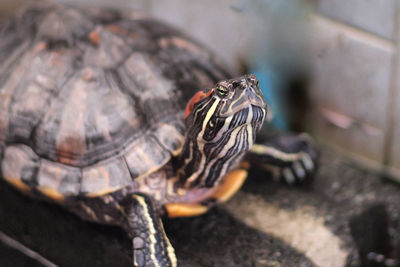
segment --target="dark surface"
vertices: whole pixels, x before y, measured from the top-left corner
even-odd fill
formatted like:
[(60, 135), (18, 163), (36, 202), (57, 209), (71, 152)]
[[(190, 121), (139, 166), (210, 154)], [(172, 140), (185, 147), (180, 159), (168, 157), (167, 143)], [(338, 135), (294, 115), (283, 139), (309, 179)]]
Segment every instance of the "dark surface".
[(351, 234), (355, 242), (359, 252), (361, 262), (363, 266), (367, 266), (369, 261), (368, 258), (368, 253), (372, 252), (381, 254), (387, 258), (391, 257), (393, 249), (390, 238), (389, 231), (389, 215), (384, 204), (377, 203), (364, 211), (360, 214), (353, 216), (350, 220), (350, 226)]
[[(2, 181), (0, 187), (0, 230), (42, 255), (57, 265), (66, 266), (131, 266), (131, 242), (121, 229), (89, 223), (83, 221), (58, 207), (58, 206), (31, 199), (20, 194)], [(168, 220), (165, 224), (167, 233), (171, 240), (182, 266), (276, 266), (277, 262), (285, 266), (315, 266), (303, 256), (278, 240), (258, 231), (251, 229), (222, 210), (217, 208), (202, 217)], [(14, 266), (31, 266), (23, 263), (12, 264)], [(10, 256), (10, 260), (19, 258)], [(7, 258), (2, 260), (6, 263)]]
[(38, 267), (42, 267), (44, 266), (35, 260), (25, 255), (19, 251), (12, 248), (8, 246), (1, 242), (0, 243), (0, 266), (14, 266), (18, 267), (21, 266)]
[(54, 205), (30, 199), (30, 198), (23, 196), (1, 181), (0, 190), (0, 227), (1, 231), (58, 265), (65, 266), (127, 266), (131, 263), (130, 250), (131, 242), (126, 237), (125, 233), (120, 229), (87, 223), (80, 220), (76, 217)]
[[(342, 242), (343, 249), (348, 253), (347, 266), (359, 266), (360, 262), (358, 252), (361, 248), (355, 243), (350, 230), (350, 221), (356, 216), (361, 216), (372, 207), (378, 204), (386, 211), (375, 211), (379, 214), (387, 213), (386, 223), (384, 218), (367, 218), (359, 220), (352, 225), (354, 230), (365, 239), (361, 244), (371, 247), (379, 247), (386, 246), (385, 254), (393, 259), (399, 258), (400, 240), (400, 185), (378, 175), (365, 170), (327, 149), (322, 149), (320, 164), (320, 168), (313, 182), (307, 186), (299, 187), (286, 187), (264, 179), (262, 173), (254, 172), (250, 174), (253, 179), (248, 179), (241, 191), (251, 195), (259, 195), (268, 203), (277, 203), (282, 209), (296, 210), (311, 206), (315, 211), (317, 216), (321, 216), (324, 220), (325, 224)], [(375, 239), (378, 234), (383, 232), (389, 232), (389, 241), (384, 237)], [(387, 241), (393, 246), (388, 248)], [(369, 228), (365, 226), (369, 223)]]
[(265, 234), (257, 231), (232, 218), (229, 214), (222, 210), (218, 209), (214, 210), (203, 216), (193, 219), (180, 219), (168, 222), (166, 226), (167, 233), (170, 233), (172, 243), (176, 248), (178, 259), (181, 259), (182, 266), (191, 266), (195, 267), (200, 266), (314, 266), (310, 261), (284, 243)]

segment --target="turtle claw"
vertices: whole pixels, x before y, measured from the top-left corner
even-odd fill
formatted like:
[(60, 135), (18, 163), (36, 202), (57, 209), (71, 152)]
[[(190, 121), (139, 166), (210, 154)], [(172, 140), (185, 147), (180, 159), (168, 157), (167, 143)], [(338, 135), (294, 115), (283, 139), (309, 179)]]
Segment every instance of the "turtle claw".
[(305, 167), (308, 172), (313, 172), (315, 168), (315, 165), (309, 154), (305, 153), (301, 153), (301, 160)]
[(300, 184), (312, 179), (317, 169), (318, 154), (314, 147), (313, 142), (310, 136), (304, 133), (299, 135), (288, 134), (268, 139), (266, 142), (257, 145), (256, 149), (252, 149), (247, 157), (256, 167), (258, 166), (272, 173), (274, 179), (281, 181), (289, 185), (293, 185)]
[(285, 183), (289, 185), (301, 184), (311, 179), (316, 171), (314, 162), (311, 158), (307, 153), (299, 153), (299, 159), (289, 163), (289, 166), (285, 167), (281, 170), (280, 176), (282, 176), (277, 180), (281, 180)]
[(373, 252), (369, 252), (367, 255), (368, 266), (375, 266), (390, 267), (394, 267), (398, 266), (399, 262), (397, 261), (399, 260), (387, 258), (385, 255)]
[(291, 169), (289, 168), (284, 168), (282, 171), (282, 176), (286, 183), (290, 184), (294, 184), (296, 180), (294, 175)]
[(293, 167), (295, 171), (296, 176), (300, 179), (298, 180), (302, 180), (304, 179), (306, 175), (306, 171), (299, 162), (297, 162), (297, 161), (293, 163)]

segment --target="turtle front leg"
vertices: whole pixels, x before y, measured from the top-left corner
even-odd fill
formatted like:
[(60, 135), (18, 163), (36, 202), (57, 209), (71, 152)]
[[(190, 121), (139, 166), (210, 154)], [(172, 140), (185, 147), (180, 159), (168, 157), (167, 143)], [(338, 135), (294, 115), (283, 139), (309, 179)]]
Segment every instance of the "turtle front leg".
[(247, 160), (254, 166), (270, 172), (275, 180), (282, 181), (290, 185), (302, 183), (312, 178), (317, 169), (318, 154), (312, 144), (312, 140), (307, 134), (303, 133), (298, 135), (288, 134), (282, 136), (272, 137), (260, 144), (255, 144), (250, 150), (247, 156)]
[(142, 194), (132, 194), (125, 204), (125, 210), (127, 217), (127, 230), (130, 234), (132, 238), (133, 248), (133, 266), (138, 267), (177, 267), (177, 260), (173, 249), (166, 235), (159, 215), (151, 198)]

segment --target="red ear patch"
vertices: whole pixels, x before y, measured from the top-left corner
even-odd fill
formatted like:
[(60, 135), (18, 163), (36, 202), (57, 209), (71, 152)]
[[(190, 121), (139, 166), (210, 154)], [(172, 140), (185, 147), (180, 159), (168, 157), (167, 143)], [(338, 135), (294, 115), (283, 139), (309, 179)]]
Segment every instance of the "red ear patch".
[(185, 120), (190, 114), (193, 110), (194, 109), (194, 105), (199, 101), (210, 95), (212, 92), (212, 90), (209, 91), (205, 93), (202, 91), (197, 92), (189, 101), (186, 107), (184, 116)]

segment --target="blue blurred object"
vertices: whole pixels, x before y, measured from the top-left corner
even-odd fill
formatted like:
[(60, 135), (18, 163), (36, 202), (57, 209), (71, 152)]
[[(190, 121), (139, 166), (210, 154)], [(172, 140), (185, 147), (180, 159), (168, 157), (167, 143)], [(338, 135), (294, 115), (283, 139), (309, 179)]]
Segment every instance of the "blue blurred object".
[(264, 64), (257, 68), (251, 69), (250, 72), (255, 74), (259, 80), (260, 84), (260, 88), (262, 91), (270, 108), (271, 108), (273, 117), (270, 123), (273, 127), (283, 130), (289, 130), (288, 120), (288, 116), (283, 99), (283, 80), (280, 74), (272, 68), (266, 64)]
[(298, 120), (294, 105), (301, 104), (300, 102), (291, 102), (292, 85), (293, 80), (307, 73), (308, 67), (308, 36), (309, 14), (312, 13), (312, 5), (310, 1), (296, 0), (234, 0), (232, 7), (236, 12), (240, 13), (251, 30), (249, 39), (253, 41), (246, 56), (248, 69), (257, 76), (260, 81), (261, 90), (264, 94), (266, 99), (272, 110), (273, 117), (270, 123), (272, 126), (281, 130), (293, 130), (294, 125), (293, 122)]

